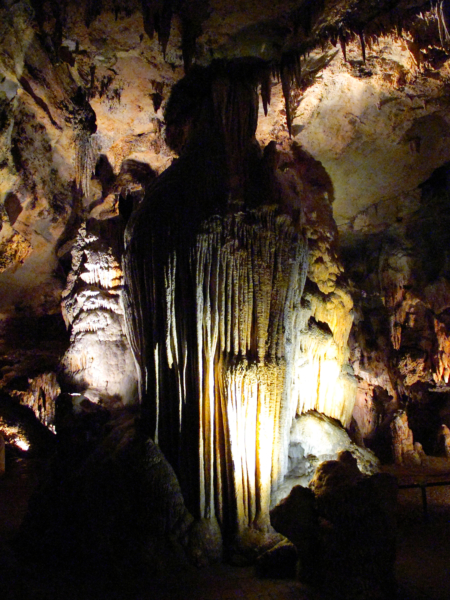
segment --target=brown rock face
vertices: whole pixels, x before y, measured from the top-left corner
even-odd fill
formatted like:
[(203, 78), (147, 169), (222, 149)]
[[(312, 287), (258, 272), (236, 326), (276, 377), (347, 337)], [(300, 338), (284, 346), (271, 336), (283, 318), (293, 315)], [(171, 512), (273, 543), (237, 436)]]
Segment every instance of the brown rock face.
[(406, 409), (416, 441), (422, 443), (429, 454), (435, 451), (440, 423), (438, 411), (444, 405), (448, 373), (448, 303), (449, 285), (446, 249), (448, 238), (446, 207), (448, 199), (447, 178), (447, 167), (443, 166), (422, 187), (418, 206), (413, 213), (382, 231), (365, 238), (356, 232), (343, 236), (344, 264), (354, 282), (354, 296), (359, 314), (353, 334), (352, 362), (359, 381), (355, 416), (363, 436), (369, 438), (377, 437), (376, 426), (386, 427), (399, 405)]

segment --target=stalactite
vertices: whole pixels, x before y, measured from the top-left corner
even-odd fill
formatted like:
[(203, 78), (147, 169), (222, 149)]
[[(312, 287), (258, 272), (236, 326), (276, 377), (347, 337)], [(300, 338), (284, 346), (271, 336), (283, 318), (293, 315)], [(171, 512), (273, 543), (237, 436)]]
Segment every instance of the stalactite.
[[(237, 524), (240, 529), (251, 526), (268, 527), (268, 513), (273, 476), (277, 479), (283, 475), (280, 461), (286, 460), (288, 441), (284, 436), (285, 448), (279, 449), (280, 419), (291, 413), (291, 407), (282, 407), (291, 398), (285, 393), (286, 351), (284, 328), (292, 329), (293, 302), (301, 296), (307, 270), (306, 247), (290, 218), (280, 212), (278, 207), (268, 206), (256, 210), (230, 214), (224, 217), (214, 217), (204, 222), (189, 255), (189, 261), (195, 300), (196, 384), (199, 407), (199, 513), (201, 518), (212, 518), (223, 513), (223, 498), (218, 495), (216, 483), (218, 463), (224, 469), (220, 479), (232, 477), (235, 497), (238, 507)], [(164, 271), (165, 293), (164, 308), (165, 354), (158, 353), (163, 379), (165, 367), (171, 370), (179, 396), (177, 403), (183, 408), (193, 393), (180, 376), (185, 370), (187, 359), (179, 349), (187, 347), (189, 343), (185, 336), (191, 328), (189, 315), (181, 314), (177, 308), (181, 292), (179, 286), (178, 259), (172, 251), (167, 256)], [(230, 439), (230, 460), (217, 454), (218, 438)], [(163, 397), (165, 383), (159, 379), (159, 397)], [(184, 429), (182, 409), (177, 427)]]
[(360, 31), (358, 35), (359, 35), (360, 42), (362, 55), (363, 62), (366, 63), (366, 47), (364, 33), (363, 31)]
[(86, 197), (89, 197), (90, 193), (90, 184), (91, 178), (94, 172), (100, 150), (99, 142), (96, 135), (85, 131), (81, 131), (76, 138), (76, 182)]
[(291, 103), (291, 88), (294, 83), (299, 87), (301, 86), (302, 78), (301, 57), (300, 52), (295, 51), (283, 54), (278, 71), (278, 67), (276, 71), (278, 78), (281, 79), (283, 95), (285, 101), (286, 119), (289, 135), (291, 135), (292, 126)]
[(442, 47), (444, 48), (448, 48), (450, 42), (449, 21), (449, 9), (445, 0), (439, 0), (436, 4), (434, 8), (438, 23), (439, 34)]
[(170, 38), (170, 34), (172, 18), (172, 6), (170, 0), (165, 0), (161, 11), (158, 16), (158, 26), (157, 30), (158, 38), (163, 54), (165, 60), (167, 47)]
[[(354, 402), (351, 373), (347, 366), (347, 341), (351, 319), (351, 298), (336, 284), (321, 288), (311, 281), (315, 292), (303, 293), (311, 267), (308, 247), (299, 225), (268, 197), (266, 204), (249, 194), (249, 157), (253, 160), (258, 101), (256, 91), (259, 83), (266, 108), (270, 97), (270, 80), (267, 63), (224, 63), (218, 60), (208, 73), (196, 71), (179, 91), (184, 93), (192, 82), (200, 82), (201, 108), (199, 122), (192, 125), (179, 160), (157, 180), (130, 219), (125, 234), (125, 309), (130, 341), (139, 368), (140, 394), (148, 415), (150, 429), (178, 474), (188, 508), (199, 519), (219, 520), (229, 536), (252, 527), (268, 530), (270, 497), (287, 473), (290, 425), (299, 411), (317, 408), (347, 423)], [(286, 57), (277, 73), (290, 85), (301, 80), (300, 61), (298, 54)], [(176, 112), (174, 95), (169, 103), (168, 123)], [(304, 365), (309, 367), (304, 379), (298, 379)], [(310, 376), (315, 374), (315, 385), (307, 387)], [(323, 334), (318, 343), (314, 336), (315, 329)]]
[(356, 381), (349, 369), (343, 368), (343, 358), (331, 332), (319, 327), (314, 319), (306, 327), (298, 331), (294, 342), (295, 348), (293, 362), (294, 366), (291, 387), (292, 401), (296, 408), (296, 413), (301, 414), (310, 410), (316, 410), (328, 416), (338, 419), (345, 426), (349, 425), (353, 410), (356, 388)]
[(153, 39), (154, 33), (156, 32), (158, 36), (158, 40), (162, 49), (164, 57), (165, 57), (167, 46), (169, 40), (172, 17), (173, 12), (172, 7), (172, 0), (141, 0), (143, 19), (144, 25), (144, 29), (150, 39)]
[(346, 49), (348, 41), (348, 33), (341, 27), (339, 28), (338, 37), (339, 41), (345, 62), (347, 62), (347, 54)]
[(185, 72), (187, 73), (190, 69), (195, 52), (197, 38), (202, 34), (202, 23), (209, 17), (209, 3), (204, 0), (189, 0), (189, 2), (179, 2), (176, 0), (141, 0), (141, 6), (143, 17), (144, 29), (151, 40), (156, 32), (158, 36), (158, 40), (165, 59), (167, 47), (170, 37), (172, 19), (174, 14), (178, 14), (181, 20), (182, 30), (182, 52)]
[(281, 66), (281, 75), (282, 89), (285, 102), (286, 118), (287, 125), (289, 136), (291, 136), (292, 130), (291, 107), (290, 102), (291, 78), (287, 67)]
[(347, 62), (346, 47), (346, 41), (344, 37), (342, 37), (344, 36), (340, 37), (340, 43), (344, 59), (345, 62)]
[(261, 95), (265, 117), (268, 113), (268, 106), (270, 105), (271, 95), (271, 75), (269, 69), (265, 69), (262, 74), (261, 83)]
[[(218, 401), (213, 374), (217, 367), (217, 349), (233, 357), (230, 370), (226, 371), (226, 422), (222, 423), (230, 437), (237, 502), (239, 527), (250, 526), (261, 512), (267, 520), (271, 484), (273, 444), (278, 426), (276, 406), (280, 403), (283, 393), (283, 363), (284, 347), (279, 349), (279, 328), (286, 310), (287, 288), (296, 283), (291, 276), (292, 265), (299, 271), (299, 264), (305, 257), (298, 249), (297, 235), (287, 217), (277, 214), (272, 207), (257, 212), (230, 216), (223, 220), (221, 230), (216, 218), (211, 223), (212, 229), (198, 236), (196, 249), (197, 329), (201, 414), (204, 418), (203, 427), (214, 432), (213, 418)], [(214, 470), (213, 449), (207, 446), (214, 436), (205, 434), (201, 440), (201, 488), (203, 509), (213, 514), (214, 504), (212, 495)], [(258, 453), (258, 443), (242, 448), (243, 440), (246, 436), (264, 438), (264, 449), (258, 455), (244, 456), (242, 452)], [(254, 412), (254, 418), (259, 420), (255, 430), (245, 416), (249, 410)], [(250, 366), (237, 357), (252, 355), (252, 350), (256, 353)], [(259, 483), (253, 480), (257, 460), (261, 473)], [(255, 491), (258, 487), (259, 514), (255, 513)], [(269, 377), (268, 372), (278, 373), (278, 378), (274, 375)], [(277, 384), (269, 384), (275, 376)]]
[(91, 23), (96, 19), (96, 17), (100, 15), (102, 10), (103, 4), (102, 0), (87, 0), (85, 10), (85, 17), (84, 19), (86, 27), (90, 27)]

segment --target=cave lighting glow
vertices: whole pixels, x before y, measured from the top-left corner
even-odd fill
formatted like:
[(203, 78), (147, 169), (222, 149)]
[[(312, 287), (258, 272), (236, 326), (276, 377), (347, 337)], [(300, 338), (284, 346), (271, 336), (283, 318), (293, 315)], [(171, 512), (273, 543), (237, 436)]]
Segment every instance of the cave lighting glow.
[(14, 439), (13, 440), (12, 444), (18, 447), (22, 450), (24, 451), (28, 451), (30, 447), (30, 445), (28, 441), (23, 437), (18, 437)]
[(7, 424), (2, 420), (0, 420), (0, 433), (6, 441), (4, 442), (11, 444), (16, 447), (24, 451), (28, 451), (30, 447), (30, 443), (28, 439), (25, 435), (23, 431), (16, 426), (12, 426)]

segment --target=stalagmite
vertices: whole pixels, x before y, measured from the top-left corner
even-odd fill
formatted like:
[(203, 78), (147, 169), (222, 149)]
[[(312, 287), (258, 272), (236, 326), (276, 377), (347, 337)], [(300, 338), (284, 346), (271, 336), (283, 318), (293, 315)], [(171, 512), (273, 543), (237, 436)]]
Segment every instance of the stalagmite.
[(128, 345), (125, 331), (122, 301), (123, 274), (118, 259), (117, 241), (121, 226), (116, 218), (114, 222), (92, 220), (82, 225), (72, 247), (72, 269), (68, 276), (66, 288), (63, 292), (62, 311), (65, 322), (71, 333), (71, 343), (62, 360), (63, 375), (74, 388), (84, 392), (92, 401), (131, 403), (135, 398), (136, 376), (133, 356)]
[(25, 391), (17, 391), (14, 395), (20, 399), (21, 404), (25, 405), (32, 409), (37, 419), (50, 430), (54, 431), (55, 403), (61, 391), (61, 389), (57, 381), (56, 373), (51, 372), (41, 374), (33, 378), (28, 380), (28, 389)]

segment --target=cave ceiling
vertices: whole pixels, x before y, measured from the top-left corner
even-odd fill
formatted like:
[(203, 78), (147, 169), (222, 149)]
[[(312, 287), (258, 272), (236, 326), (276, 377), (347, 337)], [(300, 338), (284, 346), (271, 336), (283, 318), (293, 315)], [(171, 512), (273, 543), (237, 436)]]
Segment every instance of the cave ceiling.
[[(417, 208), (417, 189), (437, 168), (450, 160), (448, 103), (449, 69), (447, 46), (448, 2), (344, 0), (314, 2), (310, 0), (245, 0), (233, 3), (218, 0), (186, 2), (116, 1), (49, 2), (3, 0), (0, 4), (0, 314), (4, 352), (3, 383), (11, 379), (19, 358), (12, 355), (7, 341), (15, 321), (23, 322), (24, 315), (45, 319), (60, 313), (60, 303), (67, 276), (65, 263), (81, 222), (91, 215), (102, 219), (117, 213), (117, 192), (125, 160), (148, 164), (155, 175), (162, 173), (177, 156), (166, 144), (164, 111), (173, 86), (194, 65), (205, 67), (215, 60), (243, 59), (265, 64), (273, 73), (270, 105), (266, 114), (260, 100), (257, 139), (263, 147), (274, 139), (280, 148), (296, 143), (322, 163), (333, 184), (333, 215), (342, 233), (379, 231)], [(40, 337), (47, 358), (61, 354), (50, 333)], [(34, 354), (32, 342), (22, 357)], [(86, 145), (91, 136), (96, 143)]]

